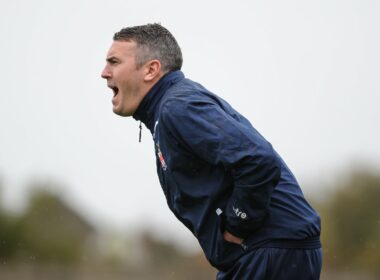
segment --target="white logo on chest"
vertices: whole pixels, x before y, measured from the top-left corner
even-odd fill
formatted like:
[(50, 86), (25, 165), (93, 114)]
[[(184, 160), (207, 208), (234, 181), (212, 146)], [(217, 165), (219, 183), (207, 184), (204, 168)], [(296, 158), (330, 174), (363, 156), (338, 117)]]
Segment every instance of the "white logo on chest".
[(155, 123), (154, 127), (153, 138), (154, 139), (155, 139), (156, 133), (156, 129), (159, 122), (158, 119)]

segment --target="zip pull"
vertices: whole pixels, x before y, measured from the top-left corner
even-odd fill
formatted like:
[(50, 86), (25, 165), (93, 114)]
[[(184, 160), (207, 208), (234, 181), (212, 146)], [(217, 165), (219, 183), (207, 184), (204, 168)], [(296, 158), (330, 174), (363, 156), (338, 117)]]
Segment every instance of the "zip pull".
[(142, 125), (140, 120), (139, 129), (139, 143), (141, 143), (142, 129)]

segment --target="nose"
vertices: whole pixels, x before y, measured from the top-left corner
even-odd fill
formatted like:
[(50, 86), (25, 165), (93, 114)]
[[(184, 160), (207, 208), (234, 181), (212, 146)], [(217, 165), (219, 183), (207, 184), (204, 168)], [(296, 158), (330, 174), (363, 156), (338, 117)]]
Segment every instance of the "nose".
[(101, 74), (101, 76), (102, 78), (107, 79), (111, 78), (111, 73), (106, 65)]

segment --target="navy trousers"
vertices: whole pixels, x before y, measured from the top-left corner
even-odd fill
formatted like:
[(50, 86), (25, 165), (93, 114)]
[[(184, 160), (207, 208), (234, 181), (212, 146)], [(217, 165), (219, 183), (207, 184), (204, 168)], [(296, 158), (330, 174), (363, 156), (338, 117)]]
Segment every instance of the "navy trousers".
[(322, 266), (322, 249), (294, 249), (272, 248), (258, 248), (246, 254), (237, 260), (235, 264), (228, 270), (218, 272), (216, 280), (317, 280), (319, 279)]

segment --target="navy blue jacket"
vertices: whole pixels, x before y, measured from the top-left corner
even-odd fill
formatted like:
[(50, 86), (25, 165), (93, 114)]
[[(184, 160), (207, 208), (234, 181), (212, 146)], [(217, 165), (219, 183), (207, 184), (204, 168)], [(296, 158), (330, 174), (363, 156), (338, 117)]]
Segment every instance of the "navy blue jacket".
[[(140, 120), (146, 125), (153, 135), (157, 160), (157, 172), (170, 209), (181, 222), (195, 235), (211, 264), (220, 270), (224, 270), (247, 251), (259, 247), (311, 248), (319, 247), (320, 219), (315, 210), (307, 203), (295, 178), (282, 159), (274, 150), (270, 143), (263, 138), (250, 122), (236, 111), (225, 101), (212, 93), (199, 84), (185, 78), (181, 71), (175, 71), (166, 75), (157, 82), (145, 97), (134, 115), (135, 120)], [(244, 245), (231, 244), (223, 239), (224, 230), (244, 239)]]

